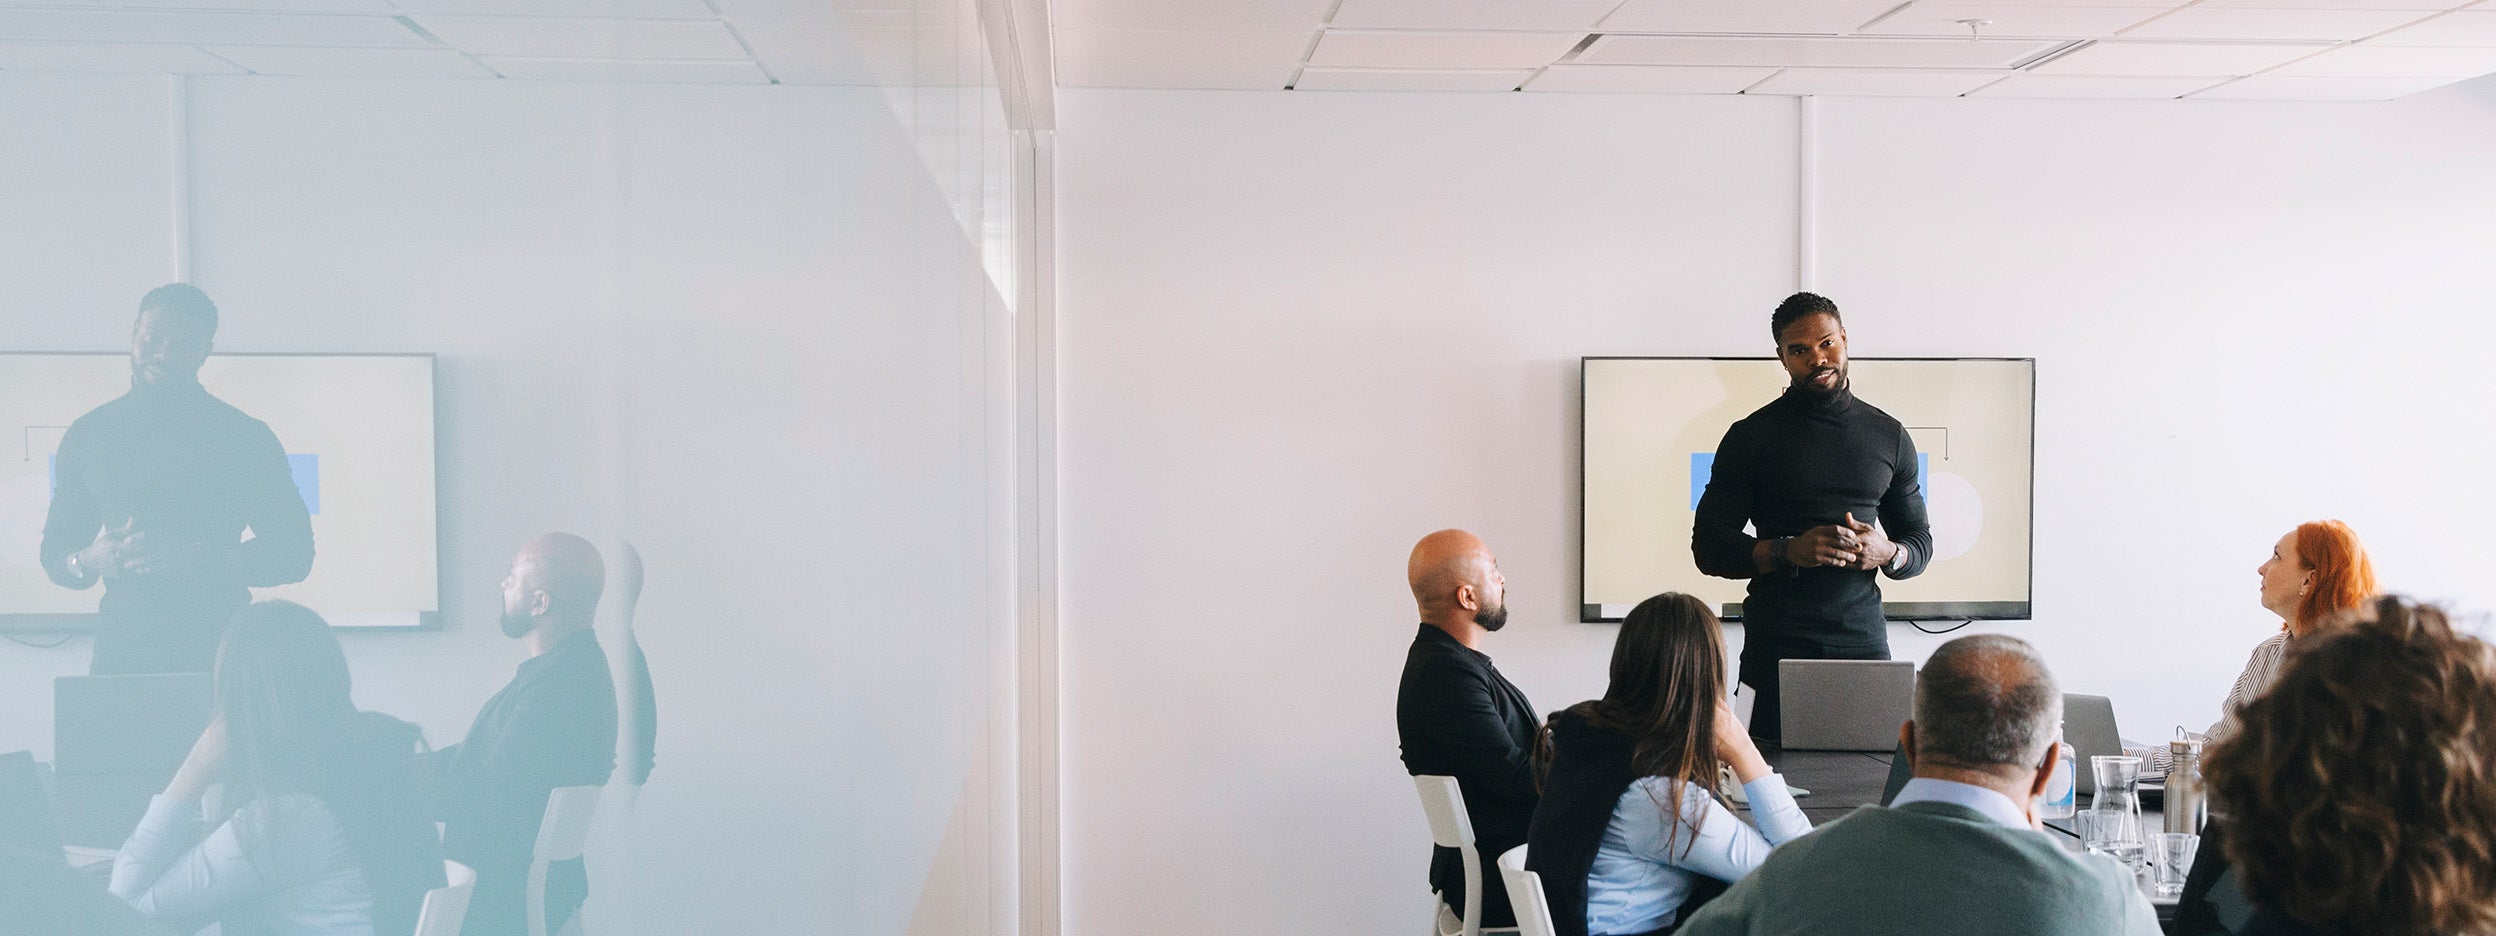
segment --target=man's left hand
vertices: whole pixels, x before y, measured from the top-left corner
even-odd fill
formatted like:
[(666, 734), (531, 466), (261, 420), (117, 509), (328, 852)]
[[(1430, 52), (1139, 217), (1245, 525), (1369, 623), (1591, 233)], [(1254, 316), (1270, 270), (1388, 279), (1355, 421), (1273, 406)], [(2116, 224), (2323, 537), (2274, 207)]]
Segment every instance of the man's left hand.
[(1848, 512), (1845, 516), (1845, 526), (1855, 534), (1859, 543), (1856, 560), (1848, 565), (1850, 569), (1867, 571), (1881, 569), (1893, 560), (1899, 547), (1873, 525), (1859, 522)]

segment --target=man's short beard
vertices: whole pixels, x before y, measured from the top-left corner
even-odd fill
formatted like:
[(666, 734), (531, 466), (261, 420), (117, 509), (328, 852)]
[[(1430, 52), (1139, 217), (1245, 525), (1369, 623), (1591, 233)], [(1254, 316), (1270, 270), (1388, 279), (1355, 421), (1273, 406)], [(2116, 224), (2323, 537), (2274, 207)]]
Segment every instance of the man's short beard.
[(1474, 616), (1474, 622), (1486, 631), (1495, 632), (1503, 628), (1508, 618), (1508, 610), (1504, 604), (1497, 607), (1478, 610)]
[(530, 617), (504, 612), (500, 619), (500, 628), (507, 637), (518, 638), (525, 636), (535, 627), (536, 621)]
[(1828, 388), (1823, 389), (1811, 380), (1817, 371), (1807, 373), (1793, 382), (1794, 388), (1807, 393), (1818, 395), (1833, 395), (1849, 388), (1850, 380), (1847, 369), (1838, 367), (1835, 371), (1836, 379)]

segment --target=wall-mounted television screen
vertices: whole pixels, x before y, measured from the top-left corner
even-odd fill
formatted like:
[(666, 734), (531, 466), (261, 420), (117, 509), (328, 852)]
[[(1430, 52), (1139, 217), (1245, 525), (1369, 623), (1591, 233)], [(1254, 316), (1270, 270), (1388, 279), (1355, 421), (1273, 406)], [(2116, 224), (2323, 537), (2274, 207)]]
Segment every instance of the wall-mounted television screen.
[[(199, 382), (212, 394), (268, 425), (283, 445), (295, 486), (306, 502), (314, 532), (315, 558), (309, 578), (292, 585), (254, 590), (254, 598), (284, 598), (312, 607), (338, 626), (403, 627), (434, 625), (439, 609), (436, 488), (434, 359), (432, 355), (214, 354), (202, 366)], [(0, 353), (0, 420), (8, 450), (0, 460), (0, 630), (60, 631), (90, 628), (102, 588), (70, 589), (53, 584), (40, 567), (39, 546), (53, 486), (52, 459), (71, 422), (131, 388), (130, 357), (123, 353)]]
[[(1701, 574), (1691, 548), (1693, 514), (1708, 482), (1715, 450), (1728, 427), (1781, 394), (1788, 376), (1772, 358), (1589, 357), (1582, 360), (1581, 501), (1581, 620), (1618, 621), (1639, 602), (1660, 592), (1679, 591), (1701, 598), (1728, 620), (1739, 620), (1747, 582)], [(2032, 517), (2035, 366), (2033, 359), (1854, 359), (1849, 364), (1853, 393), (1904, 423), (1917, 449), (1919, 483), (1930, 517), (1934, 554), (1924, 573), (1908, 580), (1881, 580), (1885, 615), (1892, 620), (1923, 621), (2030, 618), (2032, 584)]]

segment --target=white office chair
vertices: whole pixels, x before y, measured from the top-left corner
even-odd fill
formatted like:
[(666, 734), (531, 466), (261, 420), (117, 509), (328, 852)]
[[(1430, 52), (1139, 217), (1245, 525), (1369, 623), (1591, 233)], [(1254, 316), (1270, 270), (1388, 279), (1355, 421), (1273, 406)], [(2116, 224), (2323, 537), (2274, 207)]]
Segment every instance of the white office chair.
[(446, 886), (429, 890), (423, 896), (414, 936), (456, 936), (460, 932), (476, 880), (474, 869), (455, 861), (445, 860)]
[(1546, 894), (1541, 884), (1539, 874), (1524, 868), (1528, 846), (1519, 845), (1497, 858), (1498, 869), (1507, 892), (1522, 936), (1555, 936), (1555, 928), (1551, 918)]
[(1507, 933), (1518, 932), (1512, 927), (1485, 929), (1480, 925), (1483, 879), (1473, 831), (1460, 788), (1454, 776), (1418, 775), (1413, 778), (1420, 795), (1436, 846), (1455, 848), (1462, 857), (1465, 879), (1465, 906), (1461, 919), (1451, 915), (1444, 900), (1434, 891), (1432, 932), (1437, 936), (1481, 936), (1484, 932)]
[[(572, 786), (551, 790), (529, 870), (526, 895), (526, 917), (529, 936), (548, 936), (546, 925), (545, 884), (549, 863), (578, 859), (584, 854), (589, 834), (603, 788), (599, 786)], [(581, 914), (576, 910), (562, 933), (577, 934), (582, 931)]]

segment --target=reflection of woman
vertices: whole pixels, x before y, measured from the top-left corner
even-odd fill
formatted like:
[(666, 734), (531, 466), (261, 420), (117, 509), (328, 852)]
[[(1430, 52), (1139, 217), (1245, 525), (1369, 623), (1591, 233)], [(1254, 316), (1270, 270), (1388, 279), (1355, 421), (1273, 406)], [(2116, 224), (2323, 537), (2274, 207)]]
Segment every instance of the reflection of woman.
[(2282, 618), (2282, 631), (2258, 644), (2225, 701), (2221, 720), (2210, 729), (2207, 737), (2215, 743), (2236, 731), (2236, 710), (2269, 687), (2287, 650), (2331, 616), (2356, 607), (2377, 592), (2377, 583), (2370, 559), (2352, 529), (2338, 520), (2323, 520), (2303, 523), (2279, 539), (2269, 559), (2257, 568), (2261, 578), (2260, 599), (2264, 607)]
[[(1552, 759), (1529, 835), (1528, 866), (1540, 872), (1551, 900), (1555, 926), (1563, 936), (1651, 933), (1669, 929), (1700, 877), (1733, 882), (1761, 864), (1772, 846), (1805, 834), (1811, 828), (1782, 779), (1770, 769), (1725, 702), (1726, 663), (1720, 623), (1702, 602), (1688, 595), (1668, 593), (1645, 600), (1626, 616), (1616, 639), (1606, 694), (1551, 716)], [(1746, 825), (1708, 793), (1723, 763), (1742, 781), (1759, 828)]]
[(2211, 751), (2206, 771), (2215, 810), (2229, 815), (2220, 843), (2258, 909), (2239, 934), (2373, 934), (2411, 936), (2496, 933), (2496, 763), (2489, 758), (2485, 733), (2496, 723), (2496, 653), (2480, 640), (2455, 634), (2440, 610), (2388, 598), (2294, 647), (2272, 688), (2243, 707), (2241, 734)]
[[(273, 601), (250, 605), (236, 617), (221, 642), (215, 666), (215, 717), (163, 794), (156, 797), (114, 863), (110, 890), (149, 916), (188, 930), (219, 920), (226, 936), (279, 936), (329, 934), (394, 936), (411, 931), (424, 889), (441, 886), (444, 875), (433, 827), (416, 796), (417, 728), (388, 716), (355, 710), (341, 646), (321, 616), (297, 604)], [(202, 797), (210, 783), (224, 782), (228, 816), (202, 821)]]

